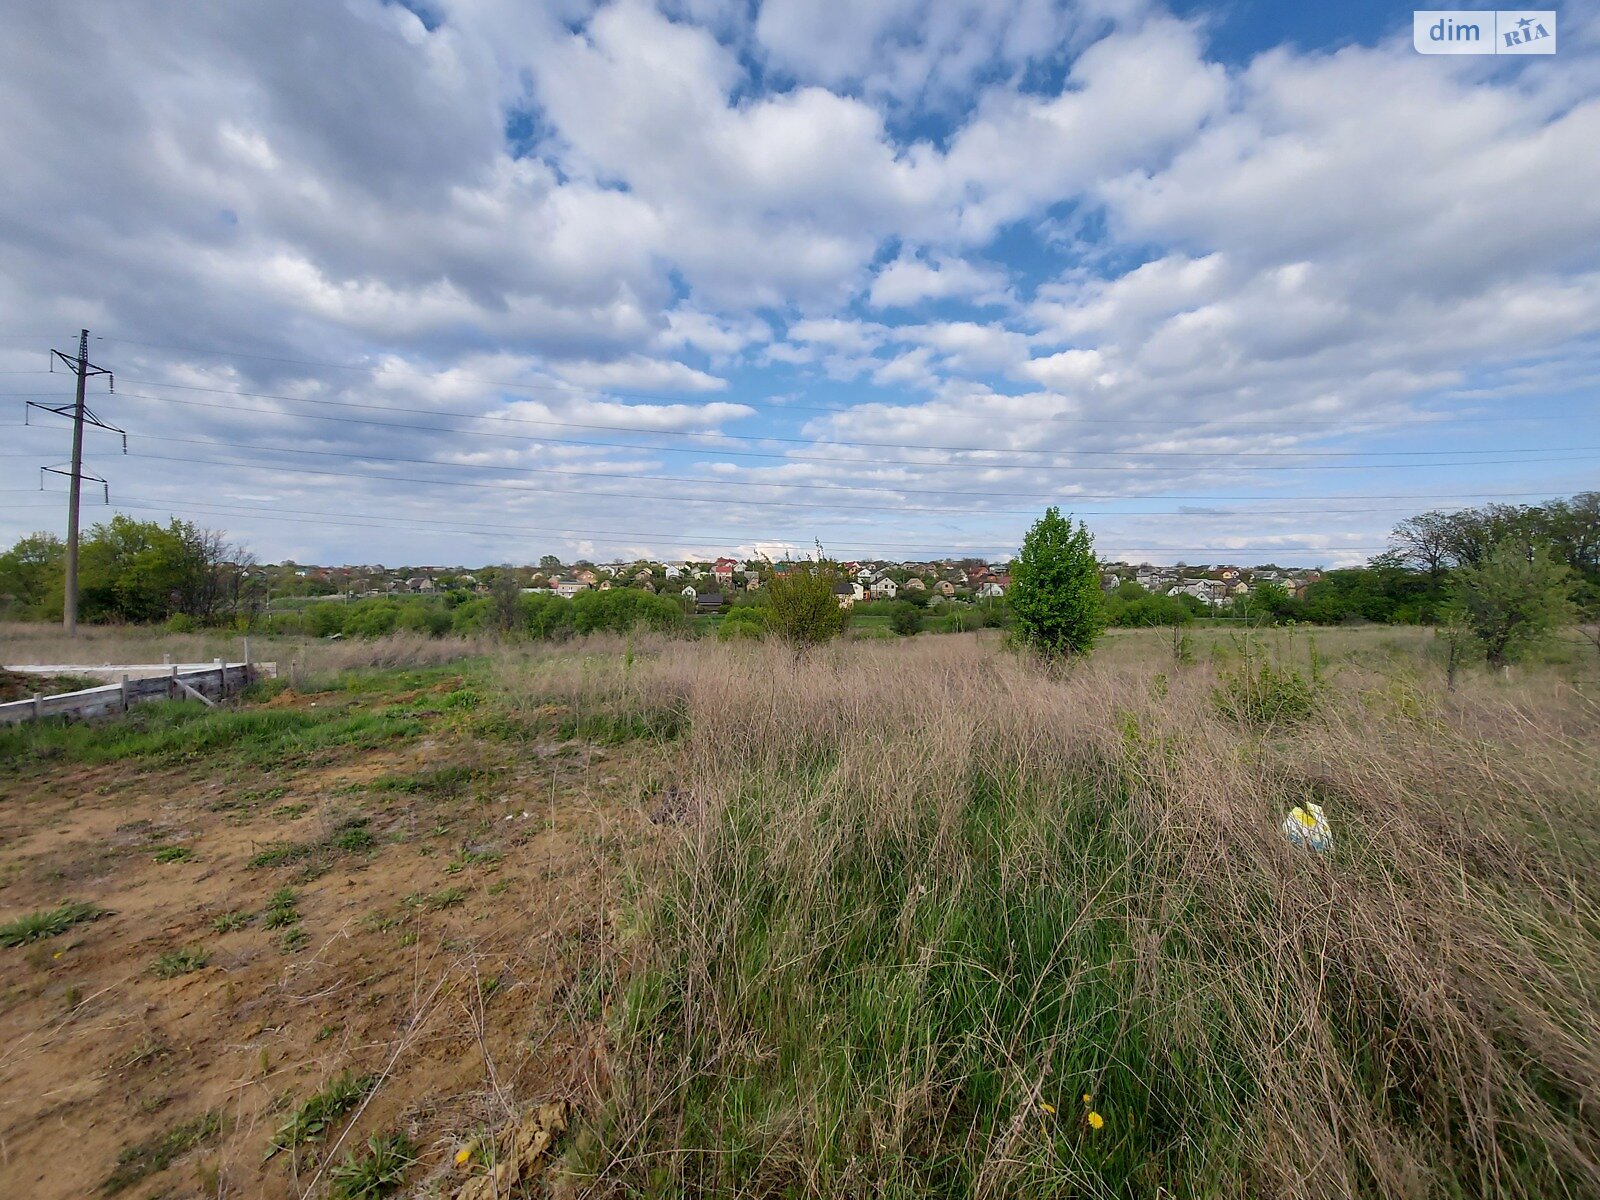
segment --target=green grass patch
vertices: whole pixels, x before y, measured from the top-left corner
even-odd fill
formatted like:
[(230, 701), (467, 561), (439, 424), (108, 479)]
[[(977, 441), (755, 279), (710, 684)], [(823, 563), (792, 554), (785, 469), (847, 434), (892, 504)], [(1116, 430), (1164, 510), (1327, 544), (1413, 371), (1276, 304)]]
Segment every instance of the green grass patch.
[(108, 910), (93, 904), (78, 902), (67, 902), (53, 908), (34, 912), (0, 925), (0, 946), (15, 947), (47, 938), (58, 936), (79, 923), (97, 920), (109, 914)]
[(361, 1153), (349, 1153), (328, 1172), (330, 1200), (377, 1200), (394, 1192), (403, 1184), (405, 1175), (417, 1160), (417, 1147), (403, 1132), (371, 1136)]
[(282, 888), (271, 894), (264, 915), (264, 924), (267, 929), (287, 928), (300, 920), (296, 894), (291, 888)]
[(453, 764), (404, 775), (390, 775), (381, 777), (366, 785), (368, 790), (445, 798), (461, 795), (471, 789), (476, 782), (494, 775), (493, 771), (482, 768), (458, 764)]
[(151, 968), (158, 978), (169, 979), (203, 969), (210, 961), (210, 954), (201, 947), (188, 947), (166, 952), (158, 957)]
[(458, 906), (464, 902), (468, 894), (464, 887), (451, 887), (432, 894), (416, 893), (406, 897), (404, 903), (413, 908), (428, 911), (441, 911)]
[(0, 730), (0, 761), (62, 760), (89, 764), (142, 758), (169, 763), (221, 758), (252, 766), (278, 766), (295, 757), (330, 748), (368, 749), (419, 735), (426, 726), (416, 718), (384, 716), (359, 709), (211, 709), (195, 701), (144, 704), (116, 721), (67, 723), (47, 721), (32, 722)]
[(247, 927), (254, 919), (254, 914), (242, 911), (232, 911), (219, 916), (212, 921), (211, 927), (215, 933), (222, 934), (232, 932)]
[(267, 1157), (284, 1150), (293, 1150), (304, 1144), (319, 1140), (377, 1086), (378, 1078), (373, 1075), (357, 1076), (348, 1070), (332, 1078), (324, 1087), (297, 1106), (275, 1135)]
[(315, 841), (275, 843), (253, 854), (247, 861), (247, 865), (254, 868), (281, 867), (314, 860), (327, 860), (343, 855), (366, 853), (376, 846), (376, 837), (367, 829), (368, 817), (350, 817), (342, 820), (324, 837)]
[(163, 864), (191, 861), (195, 858), (192, 848), (184, 846), (166, 846), (155, 851), (153, 859), (156, 863)]
[(114, 1169), (101, 1186), (104, 1194), (116, 1194), (167, 1168), (182, 1155), (217, 1135), (222, 1127), (222, 1115), (213, 1111), (174, 1127), (158, 1137), (143, 1143), (126, 1147), (120, 1151)]

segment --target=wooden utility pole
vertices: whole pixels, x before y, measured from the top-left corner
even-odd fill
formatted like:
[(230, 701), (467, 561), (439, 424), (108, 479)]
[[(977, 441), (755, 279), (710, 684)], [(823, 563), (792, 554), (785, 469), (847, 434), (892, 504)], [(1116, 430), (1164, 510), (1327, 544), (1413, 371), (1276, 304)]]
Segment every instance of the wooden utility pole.
[[(114, 392), (114, 378), (110, 371), (90, 364), (87, 356), (89, 331), (85, 329), (80, 332), (80, 342), (75, 358), (57, 350), (52, 352), (52, 369), (55, 359), (60, 359), (76, 376), (75, 402), (70, 407), (73, 423), (72, 452), (69, 473), (49, 466), (43, 470), (58, 474), (69, 474), (69, 496), (63, 625), (67, 636), (75, 636), (77, 625), (79, 544), (81, 485), (85, 477), (82, 470), (83, 427), (87, 423), (116, 432), (123, 433), (101, 421), (86, 408), (86, 382), (91, 376), (106, 375)], [(67, 406), (56, 407), (29, 404), (64, 416), (69, 410)], [(92, 477), (106, 487), (109, 503), (109, 488), (104, 479)], [(126, 436), (124, 432), (124, 449), (126, 453)]]

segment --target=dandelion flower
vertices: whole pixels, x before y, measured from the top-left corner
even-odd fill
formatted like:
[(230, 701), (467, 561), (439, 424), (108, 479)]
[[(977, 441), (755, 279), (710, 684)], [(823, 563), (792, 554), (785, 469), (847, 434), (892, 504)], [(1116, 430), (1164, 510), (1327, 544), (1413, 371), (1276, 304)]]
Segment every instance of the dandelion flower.
[(1096, 1111), (1091, 1110), (1087, 1115), (1087, 1122), (1092, 1129), (1097, 1130), (1102, 1129), (1105, 1123), (1103, 1116)]
[(1092, 1104), (1092, 1094), (1085, 1093), (1081, 1098), (1086, 1107)]
[(1055, 1107), (1047, 1102), (1040, 1101), (1040, 1108), (1045, 1112), (1051, 1115), (1055, 1115), (1057, 1111)]
[(475, 1147), (475, 1143), (469, 1143), (457, 1151), (454, 1159), (455, 1163), (458, 1167), (463, 1166), (469, 1162), (473, 1155)]

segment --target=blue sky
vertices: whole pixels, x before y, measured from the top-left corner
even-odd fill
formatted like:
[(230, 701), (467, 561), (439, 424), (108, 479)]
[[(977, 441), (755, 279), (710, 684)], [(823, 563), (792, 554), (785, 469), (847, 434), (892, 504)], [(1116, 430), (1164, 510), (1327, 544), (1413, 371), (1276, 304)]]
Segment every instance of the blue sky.
[(1156, 562), (1357, 563), (1379, 550), (1394, 521), (1427, 508), (1535, 500), (1596, 487), (1600, 426), (1594, 403), (1600, 305), (1600, 36), (1592, 8), (1559, 9), (1559, 54), (1535, 58), (1422, 57), (1411, 49), (1411, 10), (1388, 5), (1160, 4), (1136, 0), (867, 0), (857, 4), (440, 0), (409, 7), (366, 0), (179, 10), (155, 3), (25, 5), (0, 40), (0, 390), (10, 395), (0, 470), (0, 540), (64, 525), (61, 479), (37, 473), (67, 457), (65, 425), (20, 414), (24, 398), (63, 399), (68, 377), (41, 375), (47, 351), (91, 327), (93, 359), (117, 372), (117, 394), (94, 403), (131, 441), (91, 433), (87, 469), (111, 482), (112, 510), (227, 529), (264, 559), (402, 564), (800, 552), (818, 541), (844, 557), (1005, 556), (1047, 503), (1083, 515), (1104, 555)]

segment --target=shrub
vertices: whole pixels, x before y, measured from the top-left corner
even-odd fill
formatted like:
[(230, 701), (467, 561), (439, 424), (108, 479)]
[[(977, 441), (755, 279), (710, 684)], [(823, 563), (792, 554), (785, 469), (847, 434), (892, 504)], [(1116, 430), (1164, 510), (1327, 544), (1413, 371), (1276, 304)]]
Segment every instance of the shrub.
[(1249, 655), (1234, 671), (1225, 673), (1212, 695), (1217, 711), (1226, 718), (1242, 725), (1261, 727), (1281, 726), (1303, 723), (1313, 715), (1316, 707), (1316, 688), (1298, 672), (1289, 668), (1279, 668), (1264, 659), (1254, 668)]
[(918, 607), (908, 602), (896, 601), (890, 615), (890, 626), (895, 633), (904, 636), (912, 636), (921, 631), (922, 615)]
[(840, 607), (834, 588), (839, 579), (837, 564), (820, 557), (820, 547), (818, 559), (787, 562), (782, 572), (775, 570), (767, 591), (769, 609), (768, 626), (798, 653), (831, 640), (842, 631), (850, 618), (848, 612)]
[(760, 639), (767, 630), (767, 617), (765, 608), (752, 605), (740, 605), (732, 608), (721, 621), (718, 628), (718, 639), (724, 641), (739, 639)]
[(400, 611), (399, 606), (392, 601), (375, 599), (348, 606), (340, 630), (346, 637), (381, 637), (394, 631)]
[(400, 607), (395, 618), (394, 629), (424, 633), (430, 636), (441, 636), (452, 629), (452, 615), (441, 605), (419, 600), (407, 602)]

